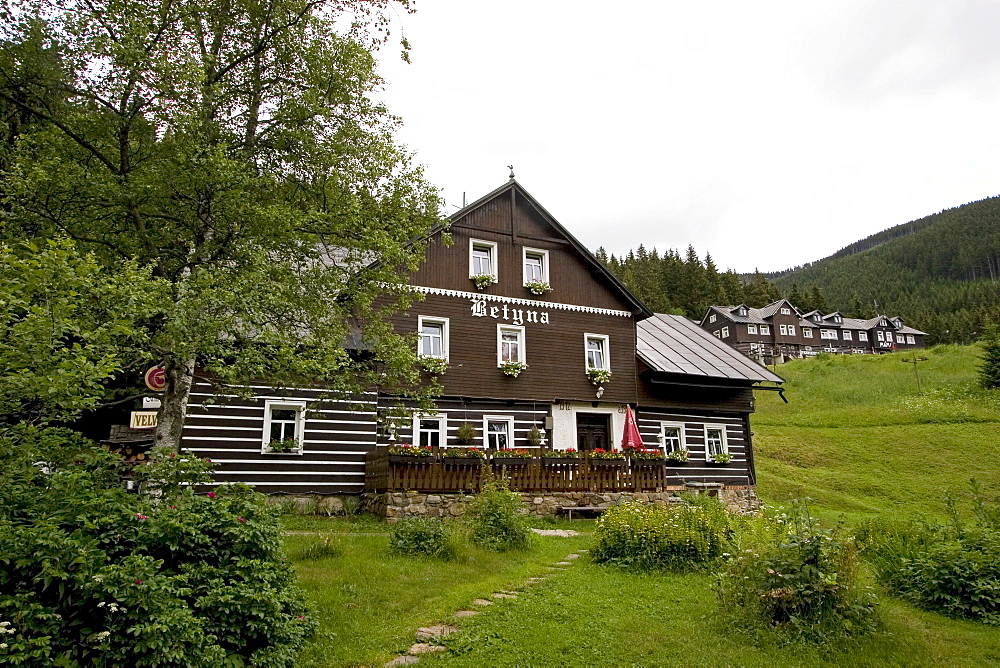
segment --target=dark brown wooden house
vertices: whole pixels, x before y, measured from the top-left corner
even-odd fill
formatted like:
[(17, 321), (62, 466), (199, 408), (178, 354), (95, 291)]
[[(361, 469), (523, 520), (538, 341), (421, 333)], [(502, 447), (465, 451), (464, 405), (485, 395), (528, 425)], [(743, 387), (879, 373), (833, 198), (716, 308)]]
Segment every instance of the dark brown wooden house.
[(925, 332), (906, 326), (901, 317), (878, 316), (867, 320), (846, 317), (840, 312), (823, 314), (818, 311), (805, 313), (783, 298), (759, 309), (746, 306), (711, 306), (701, 321), (701, 327), (753, 359), (768, 364), (824, 352), (844, 354), (869, 354), (924, 347)]
[[(411, 276), (411, 286), (424, 298), (391, 320), (398, 332), (413, 333), (420, 356), (448, 365), (438, 378), (443, 390), (433, 413), (398, 419), (388, 409), (407, 399), (370, 394), (360, 404), (332, 401), (314, 387), (276, 391), (264, 384), (254, 388), (256, 399), (247, 401), (233, 396), (223, 405), (209, 399), (214, 390), (205, 384), (195, 388), (182, 445), (217, 462), (218, 481), (247, 480), (265, 493), (359, 494), (364, 488), (366, 456), (378, 446), (405, 443), (436, 446), (458, 446), (457, 429), (467, 423), (476, 430), (471, 445), (488, 449), (533, 448), (537, 451), (620, 447), (628, 406), (633, 407), (645, 447), (688, 450), (690, 462), (666, 471), (665, 482), (710, 481), (742, 486), (755, 484), (749, 419), (755, 384), (782, 380), (683, 318), (653, 314), (514, 179), (454, 214), (450, 221), (451, 245), (444, 243), (439, 230), (431, 236), (425, 264)], [(732, 462), (723, 467), (709, 465), (714, 452), (732, 454)], [(527, 441), (533, 427), (544, 432), (544, 444), (535, 447)], [(290, 452), (273, 452), (269, 443), (288, 438)]]

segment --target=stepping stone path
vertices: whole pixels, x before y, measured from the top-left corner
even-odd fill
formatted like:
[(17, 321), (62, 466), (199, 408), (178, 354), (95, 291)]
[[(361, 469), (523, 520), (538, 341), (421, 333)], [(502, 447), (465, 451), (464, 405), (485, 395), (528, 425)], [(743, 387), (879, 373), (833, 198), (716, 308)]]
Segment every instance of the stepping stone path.
[(538, 535), (546, 536), (569, 537), (580, 535), (578, 531), (572, 530), (552, 530), (532, 528), (531, 530)]
[[(398, 656), (391, 661), (385, 664), (385, 668), (392, 668), (396, 666), (417, 664), (420, 660), (420, 655), (445, 651), (445, 647), (428, 642), (419, 642), (414, 644), (408, 649), (407, 654)], [(415, 636), (418, 641), (433, 641), (459, 631), (455, 626), (441, 624), (427, 627), (422, 627), (417, 630)], [(565, 566), (571, 566), (573, 560), (579, 558), (579, 554), (574, 553), (566, 556), (563, 561), (558, 562), (553, 566), (546, 567), (553, 570), (564, 571), (568, 570)], [(570, 536), (579, 535), (573, 530), (546, 530), (532, 529), (537, 533), (544, 535)], [(518, 592), (501, 590), (490, 595), (490, 598), (500, 600), (518, 598)], [(455, 613), (455, 618), (469, 618), (480, 613), (475, 610), (460, 610)], [(483, 598), (473, 600), (473, 605), (482, 607), (493, 605), (494, 601)], [(549, 576), (527, 578), (527, 584), (533, 584), (544, 581)], [(588, 550), (579, 550), (580, 553)]]

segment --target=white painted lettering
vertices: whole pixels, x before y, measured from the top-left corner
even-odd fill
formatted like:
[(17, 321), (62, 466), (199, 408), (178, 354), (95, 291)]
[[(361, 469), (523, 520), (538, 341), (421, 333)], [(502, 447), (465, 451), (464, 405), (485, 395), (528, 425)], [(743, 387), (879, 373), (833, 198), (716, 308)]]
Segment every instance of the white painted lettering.
[(505, 304), (503, 304), (503, 317), (504, 321), (509, 319), (508, 312), (508, 306), (505, 302)]
[(515, 325), (519, 325), (523, 324), (523, 310), (519, 309), (512, 309), (513, 323), (511, 323)]
[(485, 301), (481, 300), (475, 300), (472, 303), (471, 311), (472, 309), (472, 315), (476, 317), (486, 317), (486, 305)]
[(499, 308), (495, 306), (491, 306), (493, 307), (490, 307), (490, 316), (495, 319), (499, 317)]
[(543, 312), (542, 311), (541, 316), (540, 324), (549, 324), (549, 313), (547, 312)]
[(533, 322), (538, 323), (538, 314), (536, 311), (532, 311), (528, 310), (527, 313), (527, 322)]

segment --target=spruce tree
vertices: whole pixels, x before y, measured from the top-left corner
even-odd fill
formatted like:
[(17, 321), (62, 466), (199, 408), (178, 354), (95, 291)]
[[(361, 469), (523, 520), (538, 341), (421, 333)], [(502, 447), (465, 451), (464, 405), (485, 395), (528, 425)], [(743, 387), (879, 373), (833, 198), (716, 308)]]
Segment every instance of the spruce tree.
[(995, 388), (1000, 387), (1000, 330), (992, 324), (988, 329), (986, 335), (982, 340), (983, 350), (983, 355), (979, 370), (980, 383), (985, 388)]

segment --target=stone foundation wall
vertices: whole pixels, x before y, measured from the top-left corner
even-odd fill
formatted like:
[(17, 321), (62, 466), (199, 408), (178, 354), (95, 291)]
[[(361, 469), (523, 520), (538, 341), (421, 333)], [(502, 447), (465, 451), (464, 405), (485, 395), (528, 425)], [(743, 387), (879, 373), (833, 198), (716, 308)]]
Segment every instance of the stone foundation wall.
[[(706, 494), (719, 497), (733, 513), (752, 514), (760, 508), (761, 504), (754, 487), (738, 487), (726, 488), (718, 483), (694, 483), (681, 487), (670, 488), (661, 492), (608, 492), (604, 493), (580, 492), (523, 493), (521, 497), (528, 514), (540, 518), (557, 515), (559, 507), (595, 507), (606, 508), (626, 500), (633, 500), (664, 506), (677, 501), (677, 493), (683, 491)], [(474, 497), (468, 494), (452, 493), (409, 492), (366, 493), (361, 506), (369, 512), (386, 518), (391, 522), (407, 516), (436, 517), (459, 517), (464, 514), (468, 504)]]

